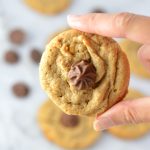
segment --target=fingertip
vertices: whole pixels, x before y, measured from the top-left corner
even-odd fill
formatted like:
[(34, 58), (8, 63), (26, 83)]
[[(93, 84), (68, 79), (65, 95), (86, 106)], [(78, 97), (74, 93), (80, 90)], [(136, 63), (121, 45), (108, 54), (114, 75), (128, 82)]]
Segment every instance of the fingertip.
[(67, 21), (69, 26), (73, 28), (79, 28), (81, 25), (80, 20), (79, 22), (80, 15), (76, 15), (70, 14), (67, 16)]
[(112, 126), (114, 126), (114, 123), (111, 118), (107, 117), (102, 117), (102, 116), (98, 118), (94, 121), (93, 126), (96, 131), (101, 131), (106, 129)]
[(95, 120), (93, 123), (93, 127), (95, 131), (100, 131), (100, 128), (98, 120)]
[(149, 72), (150, 66), (150, 53), (149, 48), (150, 50), (150, 45), (143, 45), (143, 47), (142, 45), (138, 51), (137, 56), (138, 58), (141, 62), (148, 70)]
[(137, 56), (139, 60), (142, 60), (143, 59), (143, 55), (144, 45), (140, 47), (137, 53)]
[(67, 16), (67, 20), (68, 22), (75, 19), (78, 15), (70, 14), (68, 15)]

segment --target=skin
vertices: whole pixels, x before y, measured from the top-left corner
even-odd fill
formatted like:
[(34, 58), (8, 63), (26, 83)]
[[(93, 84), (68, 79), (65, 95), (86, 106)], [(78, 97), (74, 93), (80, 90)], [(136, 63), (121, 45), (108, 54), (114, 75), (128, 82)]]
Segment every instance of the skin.
[[(150, 72), (150, 17), (139, 15), (128, 13), (117, 13), (113, 14), (97, 13), (89, 13), (91, 14), (79, 15), (69, 15), (67, 19), (68, 19), (68, 24), (73, 28), (86, 32), (98, 34), (105, 36), (108, 36), (114, 38), (127, 38), (129, 39), (143, 44), (143, 45), (138, 51), (137, 56), (148, 71)], [(145, 122), (150, 122), (150, 109), (150, 97), (142, 97), (144, 98), (140, 98), (133, 101), (128, 100), (120, 102), (111, 108), (101, 115), (96, 117), (94, 122), (93, 124), (94, 128), (96, 131), (103, 130), (109, 128), (113, 126), (131, 124), (135, 124)]]

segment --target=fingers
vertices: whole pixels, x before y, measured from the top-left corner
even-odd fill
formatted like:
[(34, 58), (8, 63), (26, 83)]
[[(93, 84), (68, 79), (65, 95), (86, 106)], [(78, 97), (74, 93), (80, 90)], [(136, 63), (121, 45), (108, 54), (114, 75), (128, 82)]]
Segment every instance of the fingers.
[(142, 43), (150, 43), (150, 28), (149, 30), (150, 22), (150, 17), (142, 16), (129, 13), (124, 13), (110, 14), (100, 13), (94, 14), (96, 13), (90, 13), (92, 14), (78, 15), (69, 15), (68, 18), (68, 24), (72, 27), (79, 30), (86, 32), (94, 33), (99, 34), (106, 36), (115, 37), (123, 37), (128, 38), (135, 41)]
[(147, 69), (150, 73), (150, 45), (143, 45), (139, 50), (138, 52), (138, 56), (142, 63)]
[(94, 129), (98, 131), (101, 130), (103, 130), (109, 128), (113, 126), (129, 124), (132, 124), (144, 122), (150, 122), (150, 97), (146, 98), (143, 98), (135, 100), (125, 101), (120, 102), (107, 111), (101, 115), (97, 117), (93, 125), (94, 125)]

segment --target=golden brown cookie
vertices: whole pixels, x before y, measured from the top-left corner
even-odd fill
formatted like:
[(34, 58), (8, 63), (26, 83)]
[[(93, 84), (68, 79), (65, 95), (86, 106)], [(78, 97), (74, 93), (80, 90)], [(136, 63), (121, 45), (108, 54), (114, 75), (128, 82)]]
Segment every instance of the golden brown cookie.
[(64, 10), (69, 6), (72, 0), (24, 0), (27, 5), (37, 11), (45, 14), (51, 14), (49, 15), (53, 14), (56, 14), (63, 11)]
[(62, 147), (67, 148), (75, 149), (84, 148), (89, 146), (92, 144), (99, 138), (100, 134), (93, 129), (92, 125), (93, 119), (91, 118), (84, 117), (72, 116), (64, 114), (58, 107), (49, 100), (43, 104), (39, 110), (38, 115), (38, 121), (41, 128), (44, 134), (47, 138), (48, 140), (52, 141)]
[(68, 114), (79, 115), (88, 115), (88, 116), (103, 112), (119, 101), (123, 99), (126, 94), (128, 88), (129, 76), (129, 66), (128, 61), (125, 54), (121, 50), (119, 46), (113, 39), (97, 35), (86, 33), (80, 31), (74, 30), (69, 30), (62, 33), (57, 36), (47, 45), (46, 49), (43, 54), (40, 64), (40, 80), (42, 88), (43, 88), (56, 105), (60, 107), (64, 112)]
[(150, 78), (150, 74), (144, 67), (139, 60), (137, 56), (137, 52), (138, 50), (142, 45), (136, 42), (126, 39), (125, 39), (121, 41), (120, 44), (121, 47), (125, 52), (126, 53), (129, 60), (131, 71), (135, 74), (142, 77), (149, 78)]
[[(110, 133), (117, 137), (125, 139), (135, 139), (140, 137), (144, 135), (150, 131), (150, 124), (142, 123), (140, 124), (132, 125), (128, 125), (113, 127), (107, 130), (110, 132)], [(128, 92), (126, 99), (132, 99), (130, 100), (137, 98), (144, 97), (142, 96), (144, 95), (139, 92), (135, 90), (129, 90), (129, 94)]]

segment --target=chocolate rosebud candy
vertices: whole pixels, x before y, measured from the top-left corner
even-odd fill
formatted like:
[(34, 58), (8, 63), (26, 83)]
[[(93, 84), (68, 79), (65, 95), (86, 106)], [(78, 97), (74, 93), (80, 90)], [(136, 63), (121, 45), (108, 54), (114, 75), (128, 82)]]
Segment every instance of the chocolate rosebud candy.
[(76, 89), (82, 90), (86, 89), (91, 88), (95, 85), (96, 79), (96, 70), (92, 63), (90, 63), (87, 61), (85, 60), (83, 60), (71, 66), (71, 68), (68, 74), (68, 78), (69, 78), (73, 86), (74, 85), (76, 87), (78, 88)]
[(79, 120), (78, 116), (70, 115), (66, 115), (68, 114), (63, 113), (60, 119), (61, 124), (66, 127), (74, 127), (78, 125), (79, 121)]

